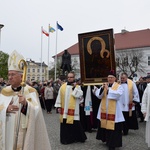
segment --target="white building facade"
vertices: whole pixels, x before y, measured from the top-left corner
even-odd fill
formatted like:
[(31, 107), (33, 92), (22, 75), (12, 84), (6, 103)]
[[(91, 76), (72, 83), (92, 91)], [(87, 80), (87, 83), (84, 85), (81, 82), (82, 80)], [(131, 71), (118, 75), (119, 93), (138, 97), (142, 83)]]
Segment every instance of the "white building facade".
[(27, 81), (43, 81), (48, 80), (48, 67), (43, 61), (42, 66), (41, 68), (41, 63), (35, 62), (31, 60), (29, 61), (27, 61), (27, 79), (26, 77)]

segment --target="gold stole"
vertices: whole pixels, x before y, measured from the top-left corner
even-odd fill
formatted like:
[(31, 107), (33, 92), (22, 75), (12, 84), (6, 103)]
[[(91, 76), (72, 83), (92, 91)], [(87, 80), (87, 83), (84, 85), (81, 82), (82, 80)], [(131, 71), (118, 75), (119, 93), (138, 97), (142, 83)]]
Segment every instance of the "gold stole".
[[(115, 121), (116, 105), (116, 100), (110, 99), (109, 100), (108, 107), (108, 111), (106, 107), (107, 94), (107, 90), (105, 88), (104, 90), (104, 95), (101, 102), (101, 127), (106, 129), (113, 130), (114, 130), (115, 126)], [(119, 86), (119, 84), (115, 82), (112, 88), (112, 90), (117, 90)], [(108, 112), (106, 115), (107, 110)]]
[[(70, 96), (69, 102), (68, 106), (67, 119), (66, 123), (69, 124), (73, 124), (74, 119), (76, 102), (75, 98), (71, 95)], [(65, 102), (65, 98), (66, 88), (67, 84), (63, 84), (61, 88), (61, 94), (60, 92), (61, 96), (61, 108), (60, 121), (62, 124), (63, 120), (64, 108)]]
[(133, 90), (133, 84), (131, 80), (129, 79), (127, 79), (128, 86), (129, 98), (129, 116), (132, 116), (132, 111), (133, 101), (132, 103), (133, 97), (133, 92), (132, 94)]

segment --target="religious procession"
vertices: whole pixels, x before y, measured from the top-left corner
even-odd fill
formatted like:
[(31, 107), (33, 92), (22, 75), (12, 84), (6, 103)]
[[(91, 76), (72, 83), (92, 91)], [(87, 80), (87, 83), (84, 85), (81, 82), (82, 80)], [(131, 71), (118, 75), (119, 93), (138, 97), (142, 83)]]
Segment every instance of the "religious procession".
[(116, 68), (114, 47), (113, 30), (108, 28), (108, 30), (79, 34), (79, 42), (80, 70), (80, 77), (76, 77), (77, 72), (74, 71), (71, 66), (71, 55), (66, 49), (62, 56), (62, 65), (61, 63), (62, 74), (55, 80), (52, 78), (41, 82), (35, 81), (26, 81), (27, 69), (27, 63), (22, 55), (15, 50), (9, 55), (8, 62), (8, 81), (0, 80), (0, 150), (59, 150), (68, 149), (73, 150), (82, 149), (93, 150), (91, 149), (118, 150), (145, 149), (150, 148), (150, 97), (149, 93), (150, 89), (150, 75), (138, 78), (136, 73), (134, 73), (131, 78), (126, 72), (117, 73)]

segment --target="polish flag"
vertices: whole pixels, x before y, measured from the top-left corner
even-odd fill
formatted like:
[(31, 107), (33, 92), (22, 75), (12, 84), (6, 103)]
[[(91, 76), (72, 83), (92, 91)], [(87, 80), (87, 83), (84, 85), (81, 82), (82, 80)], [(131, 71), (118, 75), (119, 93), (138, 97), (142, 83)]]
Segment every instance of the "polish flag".
[(46, 30), (42, 29), (42, 33), (46, 35), (47, 36), (49, 36), (49, 34)]

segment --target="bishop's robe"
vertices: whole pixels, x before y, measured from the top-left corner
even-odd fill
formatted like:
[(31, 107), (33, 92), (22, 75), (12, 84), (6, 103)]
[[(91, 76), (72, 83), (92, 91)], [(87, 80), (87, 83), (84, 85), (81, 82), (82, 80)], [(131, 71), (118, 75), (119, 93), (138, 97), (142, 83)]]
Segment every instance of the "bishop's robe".
[(14, 113), (8, 113), (6, 112), (7, 108), (11, 101), (14, 105), (19, 105), (18, 100), (19, 100), (18, 95), (17, 97), (18, 92), (14, 92), (11, 87), (12, 86), (8, 86), (1, 91), (0, 96), (0, 146), (0, 150), (13, 150), (16, 140), (16, 134), (18, 135), (17, 150), (51, 150), (51, 148), (46, 128), (38, 97), (37, 93), (35, 89), (29, 86), (24, 87), (24, 95), (26, 99), (28, 104), (27, 108), (26, 115), (25, 115), (21, 113), (20, 118), (20, 123), (19, 132), (17, 133), (18, 118), (19, 118), (18, 112)]

